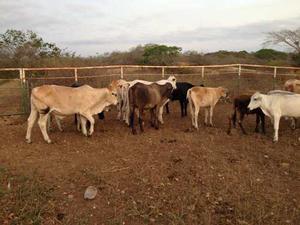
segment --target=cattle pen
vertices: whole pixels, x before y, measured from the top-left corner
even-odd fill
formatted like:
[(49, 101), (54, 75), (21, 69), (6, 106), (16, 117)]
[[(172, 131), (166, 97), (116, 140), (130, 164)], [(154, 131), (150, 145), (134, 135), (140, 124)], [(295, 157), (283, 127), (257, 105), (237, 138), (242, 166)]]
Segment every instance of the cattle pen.
[(95, 87), (102, 87), (106, 85), (114, 79), (123, 79), (127, 80), (142, 79), (152, 81), (162, 79), (170, 75), (175, 75), (178, 81), (184, 81), (192, 83), (196, 85), (203, 84), (206, 86), (223, 86), (229, 89), (233, 93), (239, 93), (246, 90), (251, 91), (251, 90), (268, 91), (274, 89), (282, 89), (283, 84), (286, 80), (300, 77), (300, 67), (287, 67), (244, 64), (230, 64), (226, 65), (170, 66), (121, 65), (96, 66), (78, 67), (62, 67), (40, 68), (0, 68), (0, 115), (14, 115), (27, 114), (29, 111), (29, 97), (31, 88), (44, 84), (70, 85), (76, 81), (83, 84), (88, 84)]
[[(149, 124), (150, 114), (145, 113), (145, 133), (133, 135), (127, 125), (117, 119), (117, 111), (115, 107), (105, 113), (105, 120), (96, 119), (95, 131), (91, 137), (86, 137), (76, 130), (73, 116), (66, 117), (62, 122), (63, 132), (59, 131), (55, 123), (51, 124), (50, 136), (54, 143), (46, 144), (37, 125), (33, 129), (32, 144), (26, 144), (25, 139), (29, 106), (29, 98), (32, 88), (45, 84), (71, 85), (76, 81), (96, 87), (104, 87), (113, 80), (122, 78), (126, 80), (143, 79), (151, 81), (160, 80), (174, 74), (177, 80), (205, 86), (223, 86), (229, 89), (233, 95), (249, 91), (257, 90), (264, 92), (274, 89), (282, 89), (286, 80), (300, 77), (300, 67), (279, 67), (238, 64), (224, 65), (192, 66), (143, 66), (123, 65), (87, 67), (39, 68), (12, 68), (0, 69), (0, 224), (46, 224), (86, 225), (95, 224), (120, 225), (168, 224), (189, 225), (283, 225), (297, 225), (300, 220), (300, 209), (299, 182), (300, 172), (300, 129), (291, 130), (289, 121), (281, 119), (279, 134), (280, 138), (277, 144), (272, 143), (273, 129), (270, 119), (266, 118), (266, 134), (255, 132), (255, 116), (249, 115), (243, 121), (247, 136), (238, 129), (232, 129), (231, 134), (227, 136), (228, 118), (233, 111), (232, 104), (225, 101), (219, 101), (214, 110), (213, 127), (204, 125), (204, 112), (200, 111), (199, 130), (191, 129), (191, 116), (181, 117), (179, 103), (170, 101), (170, 114), (163, 113), (164, 122), (157, 131)], [(90, 186), (96, 187), (97, 195), (93, 200), (84, 200), (85, 189)]]

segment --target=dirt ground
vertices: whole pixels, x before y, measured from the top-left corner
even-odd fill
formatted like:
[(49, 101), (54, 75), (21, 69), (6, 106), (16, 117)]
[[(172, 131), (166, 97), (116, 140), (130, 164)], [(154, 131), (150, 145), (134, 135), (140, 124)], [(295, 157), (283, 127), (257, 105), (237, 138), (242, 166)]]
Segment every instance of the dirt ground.
[[(140, 224), (239, 224), (244, 225), (299, 224), (300, 178), (299, 154), (300, 150), (300, 128), (292, 131), (285, 120), (281, 120), (278, 143), (272, 143), (273, 130), (268, 118), (266, 122), (267, 135), (254, 133), (255, 119), (251, 114), (245, 120), (245, 125), (248, 135), (242, 135), (240, 129), (234, 129), (231, 136), (226, 134), (227, 124), (227, 117), (232, 108), (230, 104), (220, 103), (216, 106), (214, 117), (215, 127), (203, 127), (203, 111), (200, 116), (201, 126), (199, 131), (190, 131), (191, 124), (189, 116), (181, 119), (178, 104), (174, 103), (170, 106), (172, 114), (164, 115), (165, 124), (158, 130), (152, 129), (146, 121), (145, 133), (134, 136), (126, 125), (116, 120), (116, 110), (108, 112), (104, 121), (97, 121), (94, 136), (87, 138), (76, 132), (71, 116), (63, 121), (64, 132), (59, 132), (56, 126), (50, 134), (53, 144), (46, 144), (42, 139), (41, 133), (37, 125), (33, 129), (32, 144), (25, 143), (26, 117), (0, 117), (0, 224), (9, 224)], [(97, 187), (98, 193), (95, 199), (89, 201), (83, 199), (84, 190), (91, 184)]]

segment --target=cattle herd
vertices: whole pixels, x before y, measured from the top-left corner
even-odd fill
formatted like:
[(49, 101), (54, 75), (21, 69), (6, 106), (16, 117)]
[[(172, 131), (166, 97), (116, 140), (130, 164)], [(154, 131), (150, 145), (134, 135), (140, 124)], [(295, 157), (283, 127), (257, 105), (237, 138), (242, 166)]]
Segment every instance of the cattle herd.
[[(28, 120), (28, 124), (26, 136), (26, 141), (31, 144), (31, 134), (33, 126), (38, 117), (38, 123), (44, 139), (47, 143), (51, 143), (48, 133), (51, 121), (54, 117), (60, 131), (62, 131), (60, 122), (65, 116), (74, 115), (77, 126), (77, 130), (82, 132), (85, 136), (89, 136), (93, 134), (95, 121), (93, 117), (97, 113), (100, 119), (104, 118), (103, 112), (113, 105), (117, 105), (118, 113), (117, 119), (124, 121), (130, 127), (134, 135), (138, 133), (135, 127), (135, 119), (137, 118), (140, 130), (140, 132), (144, 132), (144, 126), (145, 110), (150, 110), (150, 123), (152, 127), (159, 129), (159, 125), (164, 123), (162, 115), (164, 106), (166, 106), (168, 114), (168, 101), (179, 100), (181, 107), (181, 117), (187, 116), (187, 105), (189, 104), (192, 126), (199, 130), (198, 121), (198, 116), (200, 108), (204, 108), (205, 114), (205, 125), (213, 126), (212, 116), (214, 108), (220, 98), (228, 98), (228, 89), (221, 87), (204, 87), (203, 85), (195, 86), (186, 82), (176, 82), (175, 76), (171, 76), (167, 79), (152, 82), (141, 80), (128, 81), (122, 80), (115, 80), (110, 83), (108, 87), (102, 88), (96, 88), (86, 85), (80, 85), (76, 84), (71, 87), (52, 85), (45, 85), (33, 88), (31, 95), (31, 111)], [(284, 86), (284, 90), (274, 90), (264, 94), (258, 92), (250, 94), (243, 94), (233, 98), (233, 114), (228, 118), (229, 124), (227, 132), (229, 135), (231, 131), (231, 124), (235, 127), (238, 115), (238, 123), (243, 133), (247, 134), (242, 124), (244, 116), (248, 114), (256, 114), (256, 126), (255, 131), (259, 133), (259, 124), (261, 127), (261, 131), (265, 134), (265, 115), (270, 118), (274, 126), (274, 142), (278, 142), (278, 136), (279, 122), (281, 117), (289, 118), (292, 122), (292, 127), (296, 128), (296, 118), (300, 117), (300, 80), (287, 80)]]

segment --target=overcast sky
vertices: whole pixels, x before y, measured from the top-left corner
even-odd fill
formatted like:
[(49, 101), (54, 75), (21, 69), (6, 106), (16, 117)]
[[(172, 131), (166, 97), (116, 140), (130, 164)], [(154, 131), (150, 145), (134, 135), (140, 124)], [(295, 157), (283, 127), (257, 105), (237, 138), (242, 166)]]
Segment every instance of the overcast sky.
[(193, 50), (204, 52), (210, 52), (220, 50), (241, 50), (254, 51), (261, 48), (266, 32), (284, 29), (294, 29), (300, 26), (300, 0), (178, 0), (38, 0), (0, 0), (0, 33), (4, 33), (8, 29), (32, 30), (40, 35), (46, 42), (54, 42), (61, 48), (66, 48), (83, 56), (93, 55), (118, 50), (127, 50), (137, 45), (151, 43), (174, 45), (182, 47), (184, 51)]

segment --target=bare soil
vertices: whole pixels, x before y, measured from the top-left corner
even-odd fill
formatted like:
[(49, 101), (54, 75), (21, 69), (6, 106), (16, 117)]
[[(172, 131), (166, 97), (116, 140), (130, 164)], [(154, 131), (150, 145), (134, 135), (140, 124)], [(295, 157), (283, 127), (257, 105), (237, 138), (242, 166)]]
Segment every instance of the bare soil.
[[(53, 130), (49, 135), (55, 144), (45, 144), (37, 124), (33, 131), (32, 144), (25, 143), (26, 117), (0, 117), (0, 223), (7, 224), (158, 224), (245, 224), (299, 224), (300, 218), (299, 213), (300, 191), (299, 172), (300, 128), (292, 131), (285, 120), (281, 120), (278, 144), (272, 143), (273, 130), (269, 120), (266, 121), (267, 135), (254, 133), (255, 117), (249, 115), (245, 120), (245, 127), (249, 134), (244, 136), (239, 129), (233, 129), (232, 135), (227, 135), (228, 117), (232, 108), (230, 104), (219, 103), (215, 109), (214, 118), (215, 127), (204, 127), (203, 122), (203, 114), (201, 110), (201, 126), (199, 131), (191, 130), (190, 117), (180, 118), (178, 103), (172, 103), (170, 115), (164, 115), (165, 124), (158, 130), (152, 129), (146, 119), (145, 133), (134, 136), (126, 125), (116, 120), (116, 110), (108, 112), (104, 121), (97, 121), (94, 136), (87, 138), (77, 132), (71, 116), (63, 121), (64, 129), (62, 133), (53, 125)], [(97, 186), (98, 194), (94, 200), (88, 201), (83, 199), (84, 190), (90, 185)]]

